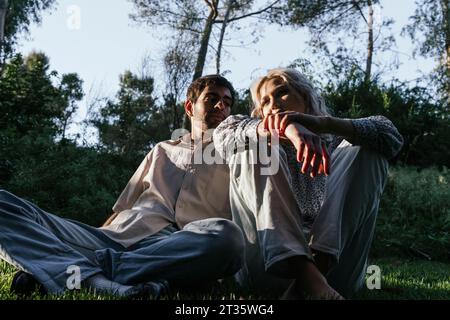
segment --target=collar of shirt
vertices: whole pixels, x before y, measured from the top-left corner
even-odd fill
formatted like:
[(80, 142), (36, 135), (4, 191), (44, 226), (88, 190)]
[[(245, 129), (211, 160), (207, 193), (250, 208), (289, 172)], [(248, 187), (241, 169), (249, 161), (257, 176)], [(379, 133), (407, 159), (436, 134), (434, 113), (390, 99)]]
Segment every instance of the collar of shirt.
[[(191, 133), (187, 133), (178, 140), (183, 144), (187, 146), (190, 146), (192, 150), (196, 144), (197, 145), (200, 142), (197, 140), (195, 140), (191, 138)], [(212, 132), (209, 131), (204, 134), (202, 141), (203, 144), (208, 144), (212, 142), (213, 141), (213, 137)]]

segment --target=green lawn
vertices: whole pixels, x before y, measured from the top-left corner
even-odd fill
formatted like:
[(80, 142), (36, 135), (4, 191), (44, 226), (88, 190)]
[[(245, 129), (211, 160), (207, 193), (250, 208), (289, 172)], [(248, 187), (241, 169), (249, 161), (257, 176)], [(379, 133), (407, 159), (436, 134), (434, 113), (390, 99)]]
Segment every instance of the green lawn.
[[(443, 299), (450, 300), (450, 264), (440, 262), (417, 260), (410, 260), (391, 258), (373, 260), (369, 263), (377, 265), (381, 268), (382, 279), (380, 291), (376, 289), (372, 290), (364, 289), (354, 299), (385, 299), (389, 300), (394, 299), (421, 299), (425, 300), (434, 299)], [(0, 262), (0, 300), (11, 299), (16, 299), (17, 297), (9, 293), (10, 284), (15, 270), (4, 262)], [(176, 294), (170, 299), (182, 299), (186, 298), (193, 299), (238, 299), (242, 294), (234, 292), (230, 289), (226, 289), (199, 295), (195, 295), (183, 293)], [(82, 291), (77, 293), (68, 293), (63, 296), (55, 297), (40, 297), (36, 295), (31, 298), (35, 299), (83, 299), (96, 300), (115, 299), (112, 297), (98, 295)], [(274, 298), (272, 297), (260, 297), (244, 294), (243, 297), (247, 299), (255, 299)]]

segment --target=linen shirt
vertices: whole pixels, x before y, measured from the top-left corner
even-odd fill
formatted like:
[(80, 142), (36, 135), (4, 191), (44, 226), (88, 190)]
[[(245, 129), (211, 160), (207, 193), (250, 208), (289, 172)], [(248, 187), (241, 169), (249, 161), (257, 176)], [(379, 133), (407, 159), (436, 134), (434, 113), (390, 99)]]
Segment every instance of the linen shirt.
[[(146, 156), (126, 186), (113, 207), (114, 212), (119, 213), (109, 226), (100, 227), (107, 236), (127, 247), (159, 231), (168, 225), (175, 224), (180, 228), (192, 221), (215, 217), (231, 219), (231, 212), (229, 200), (229, 167), (215, 152), (211, 137), (195, 144), (188, 134), (177, 140), (169, 140), (158, 143)], [(214, 155), (217, 163), (208, 164), (204, 159), (199, 158), (199, 154)]]

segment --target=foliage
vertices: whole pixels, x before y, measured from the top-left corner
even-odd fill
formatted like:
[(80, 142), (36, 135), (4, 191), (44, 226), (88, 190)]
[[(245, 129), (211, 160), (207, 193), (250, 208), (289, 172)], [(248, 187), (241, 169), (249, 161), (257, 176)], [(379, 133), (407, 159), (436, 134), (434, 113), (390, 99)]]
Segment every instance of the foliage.
[(153, 95), (153, 80), (150, 76), (144, 75), (141, 77), (126, 71), (120, 78), (120, 88), (117, 94), (117, 101), (108, 100), (105, 105), (100, 107), (100, 111), (92, 122), (99, 131), (100, 144), (108, 151), (126, 156), (138, 154), (142, 155), (150, 150), (151, 146), (169, 136), (166, 114), (156, 105)]
[[(1, 159), (7, 162), (8, 166), (0, 166), (0, 187), (20, 196), (38, 205), (44, 210), (64, 217), (73, 219), (99, 227), (106, 218), (110, 215), (112, 206), (134, 171), (141, 159), (125, 159), (116, 155), (98, 152), (97, 150), (79, 147), (65, 139), (57, 144), (51, 139), (42, 135), (36, 138), (25, 136), (20, 138), (10, 135), (8, 141), (0, 146)], [(6, 137), (3, 131), (2, 138)]]
[(346, 118), (356, 118), (379, 114), (384, 115), (394, 123), (404, 138), (404, 146), (397, 159), (406, 164), (424, 167), (435, 165), (450, 167), (450, 161), (447, 155), (450, 150), (450, 133), (448, 129), (449, 117), (448, 106), (439, 101), (435, 101), (427, 89), (419, 86), (410, 88), (405, 83), (393, 82), (389, 84), (383, 84), (376, 78), (370, 83), (364, 82), (364, 73), (357, 68), (345, 70), (335, 76), (329, 72), (331, 78), (338, 77), (336, 81), (330, 80), (323, 90), (323, 94), (332, 113), (336, 116)]
[(42, 20), (42, 12), (53, 8), (55, 4), (55, 0), (9, 0), (7, 9), (5, 27), (5, 37), (4, 42), (0, 48), (0, 61), (4, 61), (6, 57), (10, 57), (14, 52), (14, 47), (16, 44), (20, 34), (28, 34), (31, 23), (40, 23)]
[(53, 137), (60, 129), (57, 123), (68, 122), (73, 113), (67, 109), (73, 109), (75, 101), (80, 99), (82, 95), (81, 81), (76, 74), (63, 74), (59, 85), (54, 86), (53, 82), (57, 82), (58, 72), (49, 70), (49, 60), (43, 53), (33, 52), (24, 59), (20, 54), (16, 55), (6, 64), (1, 72), (0, 83), (0, 123), (3, 128), (12, 128), (17, 131), (19, 136), (32, 136), (48, 130)]
[(372, 76), (372, 65), (376, 63), (383, 67), (387, 67), (386, 61), (375, 60), (376, 53), (390, 50), (395, 43), (395, 39), (390, 33), (391, 26), (395, 22), (391, 19), (385, 19), (378, 21), (374, 13), (382, 10), (379, 0), (359, 0), (355, 1), (341, 0), (285, 0), (282, 7), (275, 9), (269, 19), (284, 26), (290, 26), (295, 28), (306, 27), (310, 34), (309, 46), (312, 52), (313, 56), (317, 56), (317, 63), (330, 65), (334, 67), (344, 64), (354, 64), (366, 73), (366, 81), (370, 80)]
[(390, 169), (389, 179), (382, 197), (372, 253), (375, 257), (390, 255), (396, 255), (413, 257), (432, 260), (450, 261), (450, 171), (446, 168), (439, 170), (435, 168), (420, 169), (412, 167), (396, 167)]
[(415, 55), (419, 54), (425, 57), (434, 57), (438, 63), (437, 67), (430, 76), (432, 82), (438, 84), (438, 90), (448, 102), (450, 99), (450, 0), (416, 0), (416, 9), (414, 14), (410, 18), (411, 23), (403, 28), (403, 32), (409, 35), (412, 41), (416, 44)]

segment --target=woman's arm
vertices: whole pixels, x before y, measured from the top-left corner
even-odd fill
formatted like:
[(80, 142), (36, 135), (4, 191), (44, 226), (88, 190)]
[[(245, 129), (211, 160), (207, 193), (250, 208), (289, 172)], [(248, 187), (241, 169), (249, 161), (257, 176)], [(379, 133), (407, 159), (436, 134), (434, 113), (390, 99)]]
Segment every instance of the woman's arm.
[[(265, 130), (265, 124), (261, 120), (242, 115), (233, 115), (224, 120), (214, 131), (214, 137), (213, 139), (215, 148), (222, 158), (229, 161), (232, 154), (242, 146), (248, 143), (249, 141), (258, 142), (259, 137), (267, 137), (273, 134), (279, 134), (274, 130)], [(305, 173), (309, 172), (312, 177), (322, 173), (329, 174), (329, 157), (328, 152), (323, 142), (319, 136), (297, 123), (294, 123), (287, 126), (286, 135), (280, 135), (294, 145), (297, 150), (297, 158), (299, 162), (303, 161), (302, 172)]]
[(353, 119), (344, 119), (328, 116), (316, 116), (294, 112), (283, 112), (276, 115), (272, 115), (272, 121), (264, 120), (269, 126), (276, 127), (283, 132), (288, 124), (293, 122), (298, 123), (317, 134), (330, 134), (342, 137), (353, 144), (370, 148), (380, 153), (389, 159), (395, 157), (401, 149), (403, 142), (403, 138), (394, 125), (390, 120), (383, 116), (373, 116), (365, 118)]
[(261, 120), (244, 115), (231, 115), (221, 122), (218, 127), (214, 129), (213, 138), (214, 147), (222, 158), (229, 161), (235, 149), (245, 145), (248, 141), (252, 140), (256, 142), (258, 138), (258, 132), (257, 128)]

